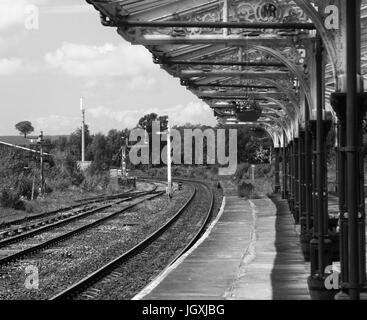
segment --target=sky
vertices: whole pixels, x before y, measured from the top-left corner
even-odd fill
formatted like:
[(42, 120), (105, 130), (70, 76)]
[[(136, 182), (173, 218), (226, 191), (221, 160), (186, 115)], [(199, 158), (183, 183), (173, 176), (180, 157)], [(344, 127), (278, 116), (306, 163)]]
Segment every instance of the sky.
[(42, 129), (45, 135), (69, 134), (80, 126), (80, 97), (84, 96), (86, 109), (86, 121), (92, 133), (106, 133), (111, 129), (133, 128), (144, 114), (154, 112), (160, 115), (168, 115), (172, 125), (186, 123), (215, 125), (216, 121), (210, 108), (181, 85), (178, 78), (173, 78), (153, 62), (151, 55), (143, 46), (132, 46), (117, 34), (116, 28), (105, 27), (100, 24), (99, 13), (83, 0), (0, 0), (0, 135), (14, 135), (18, 133), (14, 126), (18, 122), (26, 120), (31, 121), (37, 134)]

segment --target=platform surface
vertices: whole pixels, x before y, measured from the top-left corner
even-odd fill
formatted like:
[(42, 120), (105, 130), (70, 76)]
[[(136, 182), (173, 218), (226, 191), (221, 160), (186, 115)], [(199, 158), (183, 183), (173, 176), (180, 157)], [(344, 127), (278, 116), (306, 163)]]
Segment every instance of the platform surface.
[(291, 215), (287, 209), (277, 211), (273, 202), (268, 198), (248, 201), (235, 196), (227, 196), (225, 209), (220, 219), (204, 242), (198, 247), (179, 265), (166, 276), (144, 299), (149, 300), (214, 300), (231, 299), (248, 300), (257, 299), (261, 300), (282, 299), (310, 299), (307, 287), (307, 278), (309, 271), (309, 267), (304, 261)]

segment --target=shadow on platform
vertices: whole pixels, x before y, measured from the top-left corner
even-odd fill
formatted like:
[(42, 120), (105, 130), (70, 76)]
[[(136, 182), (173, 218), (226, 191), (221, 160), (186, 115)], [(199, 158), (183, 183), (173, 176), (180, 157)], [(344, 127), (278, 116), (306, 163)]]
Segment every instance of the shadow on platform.
[(289, 208), (287, 201), (282, 199), (278, 195), (271, 198), (277, 209), (275, 224), (275, 244), (276, 254), (273, 268), (271, 274), (271, 279), (273, 296), (273, 300), (309, 300), (310, 298), (307, 284), (308, 266), (303, 257), (301, 250), (299, 239), (295, 230), (294, 220)]

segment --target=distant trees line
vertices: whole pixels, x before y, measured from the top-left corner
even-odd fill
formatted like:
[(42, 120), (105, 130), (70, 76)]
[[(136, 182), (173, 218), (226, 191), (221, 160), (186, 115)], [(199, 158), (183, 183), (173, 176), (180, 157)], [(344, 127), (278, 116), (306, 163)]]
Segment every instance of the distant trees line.
[[(86, 156), (86, 160), (93, 162), (92, 169), (98, 171), (107, 169), (111, 167), (118, 167), (121, 162), (121, 155), (120, 151), (125, 142), (124, 138), (130, 136), (130, 129), (117, 130), (112, 128), (107, 134), (100, 133), (91, 135), (87, 124), (85, 130)], [(271, 138), (263, 131), (255, 130), (248, 127), (240, 126), (236, 127), (232, 125), (231, 129), (236, 128), (238, 131), (238, 144), (237, 146), (239, 163), (255, 163), (269, 160), (269, 150), (272, 145)], [(68, 136), (62, 136), (52, 141), (48, 139), (45, 140), (46, 151), (54, 153), (70, 163), (75, 162), (81, 159), (81, 128), (78, 128)], [(168, 122), (167, 116), (160, 116), (154, 113), (150, 113), (142, 117), (138, 122), (136, 127), (145, 129), (148, 133), (150, 151), (152, 148), (152, 125), (153, 121), (160, 121), (161, 125), (161, 131), (166, 130)], [(331, 161), (335, 156), (335, 131), (331, 129), (327, 141), (327, 149), (328, 157)], [(21, 121), (15, 126), (24, 137), (35, 130), (30, 121)], [(214, 128), (203, 125), (193, 125), (189, 123), (182, 126), (176, 126), (172, 128), (179, 130), (182, 138), (185, 129), (199, 129), (204, 130)], [(367, 121), (365, 120), (363, 124), (363, 130), (366, 138), (367, 130)], [(204, 165), (206, 160), (206, 144), (204, 139)], [(367, 141), (365, 137), (364, 150), (365, 155), (367, 152)], [(219, 125), (213, 129), (220, 128), (229, 129), (225, 126)], [(161, 149), (165, 146), (165, 142), (161, 142)], [(182, 152), (184, 144), (182, 142)], [(193, 160), (195, 155), (193, 151)]]
[[(117, 130), (112, 128), (107, 134), (100, 133), (92, 135), (88, 126), (85, 127), (86, 161), (92, 161), (91, 171), (101, 171), (106, 170), (112, 167), (119, 167), (121, 164), (121, 149), (125, 143), (125, 138), (130, 136), (130, 129)], [(265, 161), (269, 161), (270, 150), (272, 143), (271, 138), (263, 131), (255, 131), (249, 128), (238, 126), (238, 162), (243, 162), (256, 163)], [(61, 137), (53, 141), (49, 141), (49, 151), (54, 154), (61, 156), (70, 163), (81, 159), (81, 129), (79, 128), (68, 137)], [(150, 151), (152, 147), (152, 125), (153, 121), (160, 121), (161, 131), (165, 131), (167, 127), (167, 117), (152, 113), (146, 115), (139, 120), (137, 127), (147, 130)], [(224, 126), (213, 127), (202, 125), (197, 125), (187, 124), (183, 126), (172, 127), (180, 132), (183, 139), (185, 129), (201, 129), (201, 130), (222, 128), (229, 129)], [(204, 165), (206, 165), (206, 152), (207, 144), (204, 138)], [(161, 141), (161, 149), (163, 149), (167, 142)], [(195, 157), (195, 152), (193, 152), (193, 160)], [(193, 138), (193, 150), (195, 150)], [(163, 166), (163, 163), (155, 166)], [(184, 143), (181, 144), (183, 150)], [(137, 142), (131, 142), (132, 145)], [(231, 125), (231, 129), (235, 128)]]
[[(107, 134), (91, 134), (87, 125), (85, 131), (86, 153), (86, 160), (92, 161), (92, 167), (86, 172), (81, 172), (77, 166), (77, 161), (81, 160), (81, 128), (77, 129), (68, 136), (61, 136), (56, 139), (45, 139), (44, 146), (44, 151), (55, 155), (47, 158), (47, 167), (45, 171), (46, 183), (46, 192), (62, 191), (77, 187), (81, 190), (92, 190), (97, 186), (108, 185), (109, 178), (108, 169), (121, 167), (121, 148), (125, 143), (125, 138), (130, 136), (130, 129), (117, 130), (112, 128)], [(24, 151), (0, 148), (0, 206), (21, 209), (28, 203), (22, 199), (36, 198), (38, 194), (40, 170), (39, 154), (29, 153), (26, 157)], [(266, 163), (270, 161), (270, 152), (272, 145), (271, 138), (263, 131), (241, 126), (237, 127), (228, 127), (220, 125), (214, 128), (203, 125), (185, 124), (187, 125), (173, 127), (181, 132), (181, 138), (185, 129), (215, 129), (219, 128), (230, 129), (236, 128), (238, 132), (237, 139), (237, 149), (238, 163), (245, 163), (247, 168), (249, 163)], [(167, 117), (152, 113), (144, 116), (137, 122), (137, 127), (146, 129), (150, 147), (152, 146), (152, 122), (159, 119), (161, 126), (160, 131), (165, 131), (167, 127)], [(331, 130), (327, 142), (328, 153), (331, 160), (335, 159), (335, 132)], [(203, 166), (207, 165), (206, 158), (206, 140), (204, 140), (203, 148), (204, 160)], [(26, 129), (21, 133), (25, 136), (31, 132), (30, 124), (25, 124)], [(161, 142), (161, 149), (165, 147), (165, 142)], [(162, 168), (163, 163), (153, 166)], [(364, 124), (364, 131), (367, 132), (367, 124)], [(193, 161), (195, 158), (195, 152), (192, 153)], [(182, 149), (185, 143), (181, 143)]]

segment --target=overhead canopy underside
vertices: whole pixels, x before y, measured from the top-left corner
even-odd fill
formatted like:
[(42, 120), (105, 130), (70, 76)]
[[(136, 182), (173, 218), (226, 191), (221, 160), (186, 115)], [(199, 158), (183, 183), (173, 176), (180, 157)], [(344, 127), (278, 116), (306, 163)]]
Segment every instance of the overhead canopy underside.
[[(262, 126), (272, 137), (276, 145), (282, 142), (283, 132), (288, 140), (297, 135), (298, 127), (304, 125), (306, 101), (311, 119), (315, 115), (314, 85), (314, 49), (316, 40), (320, 35), (325, 44), (325, 109), (331, 111), (329, 104), (330, 93), (338, 89), (338, 78), (342, 78), (342, 68), (335, 57), (342, 58), (338, 46), (343, 39), (342, 31), (328, 30), (322, 28), (316, 14), (320, 13), (325, 21), (326, 6), (339, 1), (269, 0), (252, 0), (248, 1), (236, 0), (142, 0), (135, 1), (87, 0), (100, 12), (102, 24), (116, 28), (122, 37), (133, 44), (143, 45), (152, 53), (154, 62), (159, 64), (170, 74), (181, 79), (181, 83), (211, 107), (220, 122), (230, 124), (246, 123), (252, 125)], [(361, 51), (362, 49), (361, 66), (362, 75), (367, 79), (367, 1), (363, 0), (361, 14), (362, 32)], [(260, 112), (243, 108), (250, 98), (255, 100)]]

